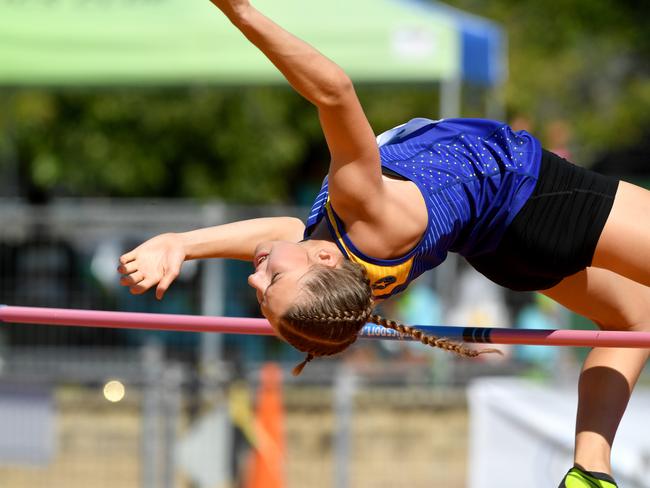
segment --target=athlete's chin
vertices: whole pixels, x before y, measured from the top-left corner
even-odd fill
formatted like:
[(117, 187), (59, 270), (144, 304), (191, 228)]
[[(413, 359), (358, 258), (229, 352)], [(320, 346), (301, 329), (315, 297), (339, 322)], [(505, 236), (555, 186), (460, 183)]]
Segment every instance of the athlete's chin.
[(261, 308), (260, 310), (262, 314), (267, 320), (272, 328), (274, 333), (277, 337), (282, 338), (281, 334), (279, 332), (279, 319), (278, 319), (263, 309)]
[(271, 325), (271, 326), (275, 331), (275, 327), (274, 325), (276, 321), (275, 319), (269, 311), (264, 305), (260, 305), (260, 312), (267, 320)]

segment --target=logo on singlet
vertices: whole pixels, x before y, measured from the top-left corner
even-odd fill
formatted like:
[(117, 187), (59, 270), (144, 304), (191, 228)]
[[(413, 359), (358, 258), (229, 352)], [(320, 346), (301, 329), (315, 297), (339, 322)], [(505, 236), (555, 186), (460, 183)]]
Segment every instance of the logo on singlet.
[(374, 290), (382, 290), (395, 283), (397, 280), (395, 276), (386, 276), (374, 282), (370, 287)]

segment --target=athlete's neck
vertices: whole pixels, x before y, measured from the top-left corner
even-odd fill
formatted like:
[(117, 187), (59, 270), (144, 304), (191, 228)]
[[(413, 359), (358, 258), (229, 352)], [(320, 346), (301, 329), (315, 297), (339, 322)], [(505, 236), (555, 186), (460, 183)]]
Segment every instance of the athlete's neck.
[(334, 242), (334, 238), (332, 236), (325, 220), (326, 219), (322, 219), (316, 226), (309, 238), (315, 240), (324, 240)]

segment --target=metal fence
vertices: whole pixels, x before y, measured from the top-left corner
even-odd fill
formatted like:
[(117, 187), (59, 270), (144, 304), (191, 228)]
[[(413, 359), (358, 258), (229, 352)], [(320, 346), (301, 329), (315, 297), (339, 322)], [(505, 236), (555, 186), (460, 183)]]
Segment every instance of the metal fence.
[[(252, 452), (231, 404), (243, 387), (251, 400), (258, 385), (256, 366), (251, 367), (244, 383), (225, 381), (210, 385), (194, 381), (193, 372), (183, 365), (165, 359), (159, 346), (149, 345), (137, 354), (103, 350), (69, 351), (65, 360), (59, 352), (18, 351), (6, 356), (0, 389), (0, 429), (4, 440), (0, 442), (0, 486), (11, 488), (140, 487), (240, 487), (245, 474), (245, 457)], [(420, 366), (393, 363), (395, 370), (409, 368), (419, 373), (420, 381), (409, 385), (391, 383), (381, 371), (369, 372), (330, 364), (314, 368), (298, 381), (288, 379), (284, 387), (284, 430), (287, 442), (285, 472), (286, 487), (393, 487), (444, 486), (452, 488), (466, 486), (467, 418), (463, 389), (430, 387), (431, 375)], [(120, 402), (109, 402), (104, 385), (117, 378), (125, 386), (126, 395)]]
[[(3, 325), (0, 331), (0, 486), (9, 488), (108, 487), (177, 488), (240, 487), (253, 441), (249, 434), (260, 362), (268, 360), (280, 361), (286, 369), (301, 356), (273, 338), (146, 332), (45, 326)], [(296, 380), (285, 374), (286, 487), (464, 486), (467, 421), (462, 387), (476, 374), (498, 374), (519, 370), (516, 362), (460, 362), (439, 351), (430, 351), (404, 344), (358, 344), (344, 359), (316, 361)], [(239, 208), (189, 202), (63, 200), (46, 207), (29, 207), (12, 200), (0, 200), (0, 304), (176, 313), (252, 316), (258, 313), (253, 294), (248, 290), (245, 278), (251, 266), (229, 260), (189, 263), (162, 303), (148, 295), (134, 297), (118, 285), (117, 260), (120, 254), (159, 232), (188, 230), (261, 215), (304, 215), (304, 208)], [(430, 322), (454, 317), (453, 304), (461, 294), (458, 263), (452, 260), (420, 289)], [(387, 315), (422, 313), (414, 298), (405, 308), (385, 308)], [(117, 402), (109, 387), (116, 385), (126, 393)], [(493, 290), (488, 289), (485, 303), (494, 303)], [(487, 319), (475, 312), (475, 326)], [(505, 303), (497, 313), (507, 318)]]

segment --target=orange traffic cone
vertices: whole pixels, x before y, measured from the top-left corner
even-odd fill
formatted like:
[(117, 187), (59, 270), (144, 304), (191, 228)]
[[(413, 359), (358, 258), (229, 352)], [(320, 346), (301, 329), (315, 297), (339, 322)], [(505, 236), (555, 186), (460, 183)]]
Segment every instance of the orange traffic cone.
[(285, 484), (284, 471), (285, 449), (284, 434), (284, 418), (282, 396), (282, 372), (277, 364), (267, 363), (261, 368), (259, 391), (258, 389), (255, 427), (256, 447), (249, 460), (244, 483), (244, 488), (284, 488)]

